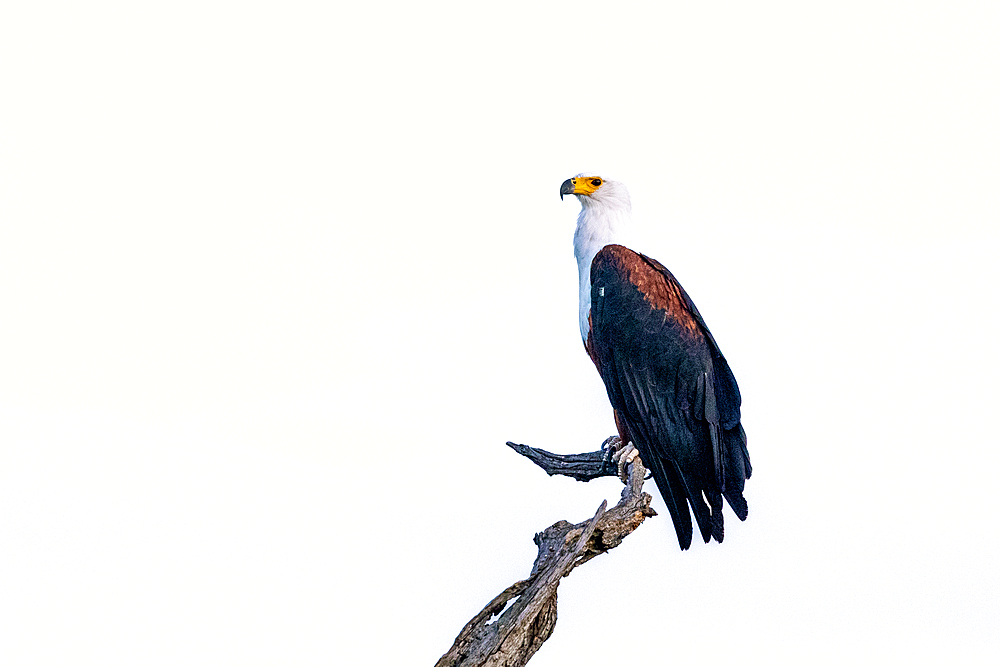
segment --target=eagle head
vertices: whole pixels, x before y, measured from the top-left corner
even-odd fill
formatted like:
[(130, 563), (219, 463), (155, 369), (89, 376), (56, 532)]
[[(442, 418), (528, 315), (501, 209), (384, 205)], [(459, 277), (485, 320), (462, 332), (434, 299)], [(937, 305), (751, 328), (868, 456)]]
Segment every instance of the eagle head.
[(560, 189), (560, 196), (561, 200), (567, 194), (576, 195), (584, 208), (594, 204), (610, 205), (630, 209), (630, 198), (627, 190), (623, 184), (594, 174), (583, 173), (562, 182)]

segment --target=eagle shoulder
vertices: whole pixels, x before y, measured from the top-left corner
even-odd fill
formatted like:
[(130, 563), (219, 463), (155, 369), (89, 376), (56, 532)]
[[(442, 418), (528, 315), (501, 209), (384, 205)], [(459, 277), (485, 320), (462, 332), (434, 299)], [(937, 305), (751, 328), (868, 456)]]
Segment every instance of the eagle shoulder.
[[(630, 308), (632, 317), (652, 317), (663, 318), (663, 324), (671, 324), (678, 334), (693, 341), (704, 339), (704, 326), (699, 315), (684, 290), (670, 272), (661, 264), (646, 256), (620, 245), (613, 244), (606, 246), (596, 254), (591, 266), (592, 307), (598, 298), (614, 296), (608, 291), (613, 291), (618, 298), (624, 297)], [(628, 298), (627, 292), (633, 292), (641, 297), (641, 302)]]

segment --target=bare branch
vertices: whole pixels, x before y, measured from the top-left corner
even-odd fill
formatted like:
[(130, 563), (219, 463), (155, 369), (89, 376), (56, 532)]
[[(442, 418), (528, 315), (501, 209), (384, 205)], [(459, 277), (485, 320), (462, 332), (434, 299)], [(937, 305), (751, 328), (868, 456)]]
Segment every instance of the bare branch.
[(506, 444), (517, 452), (530, 459), (550, 475), (560, 475), (569, 476), (584, 482), (603, 476), (615, 476), (617, 472), (608, 455), (609, 448), (616, 446), (619, 440), (618, 436), (611, 436), (603, 443), (600, 451), (590, 452), (579, 454), (563, 455), (557, 454), (508, 441)]
[[(606, 500), (591, 519), (577, 524), (560, 521), (534, 536), (538, 554), (528, 579), (515, 583), (495, 598), (462, 629), (452, 648), (437, 662), (436, 667), (522, 667), (551, 635), (556, 622), (557, 589), (559, 582), (577, 566), (615, 547), (648, 517), (657, 515), (650, 507), (650, 496), (641, 491), (646, 471), (638, 457), (628, 467), (628, 481), (617, 505), (608, 511)], [(585, 481), (602, 476), (615, 475), (616, 471), (605, 451), (566, 456), (508, 442), (509, 446), (533, 461), (550, 474), (563, 474)], [(612, 438), (604, 446), (613, 446)]]

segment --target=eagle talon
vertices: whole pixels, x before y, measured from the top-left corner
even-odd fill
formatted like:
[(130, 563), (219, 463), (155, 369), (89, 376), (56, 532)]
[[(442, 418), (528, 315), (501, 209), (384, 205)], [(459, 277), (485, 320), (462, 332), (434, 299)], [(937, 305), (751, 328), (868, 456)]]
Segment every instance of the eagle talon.
[(628, 484), (628, 477), (627, 466), (639, 458), (639, 452), (631, 442), (626, 446), (621, 448), (612, 455), (612, 459), (617, 465), (618, 477), (624, 484)]
[(614, 457), (615, 453), (621, 449), (621, 441), (619, 436), (615, 435), (607, 438), (601, 445), (601, 450), (603, 453), (603, 461), (605, 468), (609, 469)]

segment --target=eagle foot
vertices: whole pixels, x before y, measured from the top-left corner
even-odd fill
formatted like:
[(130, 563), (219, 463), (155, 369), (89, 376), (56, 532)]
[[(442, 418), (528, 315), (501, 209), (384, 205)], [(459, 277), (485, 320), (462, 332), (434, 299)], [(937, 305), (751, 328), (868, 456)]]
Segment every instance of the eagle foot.
[(617, 464), (618, 477), (624, 484), (628, 484), (628, 465), (639, 458), (639, 452), (631, 442), (626, 446), (621, 448), (612, 455), (612, 461)]
[(612, 466), (614, 454), (622, 448), (621, 439), (617, 434), (609, 437), (602, 443), (601, 448), (603, 455), (603, 460), (604, 468), (610, 472), (613, 468)]

